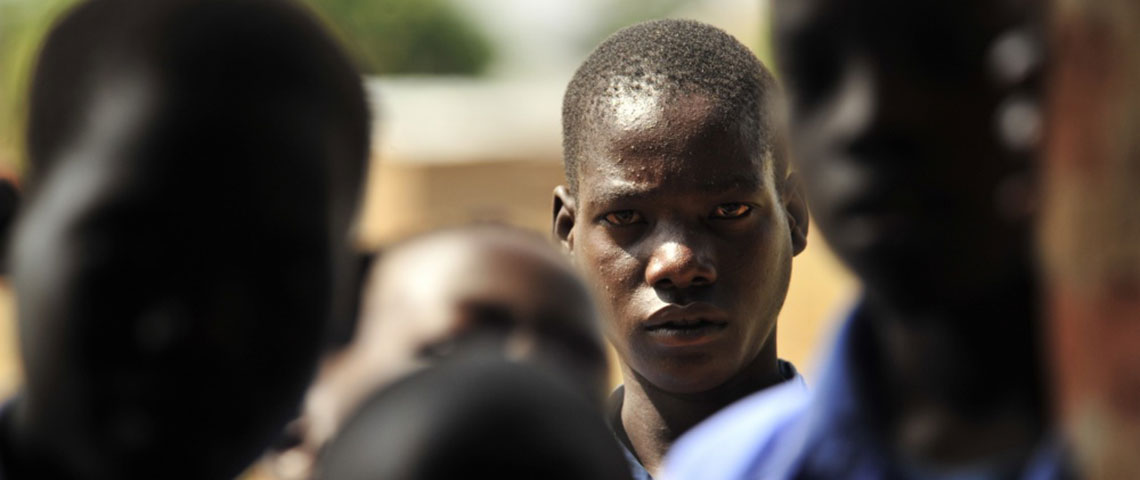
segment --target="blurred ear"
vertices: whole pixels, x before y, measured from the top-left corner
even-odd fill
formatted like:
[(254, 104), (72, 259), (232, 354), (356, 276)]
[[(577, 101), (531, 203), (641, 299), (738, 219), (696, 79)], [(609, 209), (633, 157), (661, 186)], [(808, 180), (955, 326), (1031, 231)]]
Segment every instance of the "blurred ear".
[(13, 179), (9, 178), (0, 177), (0, 275), (7, 275), (9, 266), (7, 249), (8, 240), (11, 235), (15, 220), (21, 201), (21, 195), (16, 183)]
[(553, 208), (553, 233), (555, 240), (559, 243), (562, 248), (563, 252), (569, 255), (573, 255), (573, 229), (576, 219), (575, 206), (575, 199), (570, 193), (567, 187), (560, 185), (553, 190), (554, 197)]
[(789, 226), (794, 255), (798, 255), (806, 248), (807, 242), (806, 238), (808, 233), (810, 218), (802, 183), (798, 175), (793, 172), (785, 178), (782, 193), (782, 200)]
[(338, 305), (337, 312), (328, 324), (327, 338), (323, 348), (327, 352), (334, 352), (347, 347), (355, 336), (361, 314), (362, 304), (365, 298), (368, 279), (372, 271), (372, 267), (380, 254), (379, 250), (373, 251), (356, 251), (352, 253), (351, 279), (342, 305)]

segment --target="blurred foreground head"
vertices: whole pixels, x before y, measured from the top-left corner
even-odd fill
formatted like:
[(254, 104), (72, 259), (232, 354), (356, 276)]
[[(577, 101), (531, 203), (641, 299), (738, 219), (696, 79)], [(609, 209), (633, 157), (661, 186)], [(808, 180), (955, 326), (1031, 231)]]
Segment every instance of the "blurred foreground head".
[(349, 420), (344, 430), (329, 444), (318, 469), (317, 478), (341, 480), (371, 479), (426, 480), (468, 478), (523, 479), (629, 479), (628, 467), (612, 434), (594, 409), (571, 390), (531, 367), (503, 362), (477, 361), (464, 363), (450, 362), (415, 374), (373, 394)]
[(815, 219), (837, 253), (863, 281), (869, 295), (897, 304), (939, 304), (974, 299), (995, 286), (1024, 275), (1032, 258), (1031, 234), (1035, 170), (1032, 159), (1041, 126), (1036, 107), (1040, 93), (1042, 52), (1035, 40), (1039, 8), (1030, 0), (944, 2), (812, 0), (780, 0), (775, 2), (778, 55), (791, 98), (794, 148)]
[(369, 392), (422, 366), (475, 351), (489, 352), (536, 366), (571, 383), (579, 397), (600, 404), (607, 386), (607, 371), (600, 328), (589, 293), (562, 256), (537, 234), (501, 225), (475, 225), (436, 231), (404, 241), (386, 250), (369, 275), (363, 295), (362, 316), (351, 344), (327, 358), (308, 394), (303, 417), (290, 434), (299, 445), (274, 459), (273, 469), (287, 478), (304, 478), (314, 455)]
[[(1040, 38), (1041, 5), (1032, 0), (917, 2), (901, 0), (779, 0), (774, 4), (780, 63), (789, 85), (794, 151), (817, 222), (835, 250), (863, 282), (864, 298), (849, 324), (837, 365), (854, 365), (850, 378), (858, 378), (859, 411), (899, 455), (896, 464), (913, 463), (931, 471), (948, 472), (1000, 458), (1012, 459), (1017, 469), (1026, 468), (1049, 433), (1049, 399), (1045, 391), (1033, 232), (1036, 219), (1036, 183), (1044, 52)], [(1005, 467), (996, 461), (981, 470)]]
[(3, 459), (13, 477), (156, 478), (232, 478), (259, 452), (294, 413), (311, 374), (349, 259), (349, 233), (369, 145), (369, 121), (360, 79), (343, 54), (312, 16), (291, 2), (271, 0), (94, 0), (79, 4), (52, 29), (40, 54), (31, 94), (29, 129), (29, 197), (14, 239), (13, 266), (26, 385), (8, 423), (9, 449)]

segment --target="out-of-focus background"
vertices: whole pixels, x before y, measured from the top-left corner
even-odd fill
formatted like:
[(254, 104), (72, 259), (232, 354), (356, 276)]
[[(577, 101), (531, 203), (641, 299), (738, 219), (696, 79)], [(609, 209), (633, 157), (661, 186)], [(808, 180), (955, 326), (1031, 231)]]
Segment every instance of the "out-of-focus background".
[[(363, 69), (376, 113), (375, 144), (359, 237), (362, 247), (376, 247), (414, 232), (476, 220), (498, 220), (541, 231), (549, 231), (552, 188), (562, 181), (560, 116), (562, 93), (574, 70), (597, 43), (617, 29), (642, 20), (667, 17), (697, 19), (727, 30), (771, 66), (767, 0), (306, 0), (337, 33)], [(810, 375), (817, 351), (844, 305), (855, 297), (856, 285), (830, 253), (820, 235), (809, 235), (809, 248), (795, 260), (791, 289), (779, 324), (779, 353)], [(0, 0), (0, 176), (19, 176), (22, 163), (22, 136), (26, 91), (38, 43), (55, 18), (76, 0)], [(0, 286), (0, 399), (19, 386), (19, 372), (12, 299), (6, 286)]]

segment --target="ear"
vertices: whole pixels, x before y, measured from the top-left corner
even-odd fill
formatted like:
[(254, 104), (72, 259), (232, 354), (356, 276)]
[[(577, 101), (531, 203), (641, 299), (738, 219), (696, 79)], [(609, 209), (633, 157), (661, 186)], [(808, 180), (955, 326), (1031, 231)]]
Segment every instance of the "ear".
[(21, 202), (21, 193), (15, 179), (0, 176), (0, 275), (7, 275), (9, 263), (8, 258), (8, 240), (11, 236), (15, 221)]
[(352, 251), (350, 270), (350, 282), (346, 288), (343, 304), (336, 306), (337, 312), (333, 319), (327, 320), (326, 336), (324, 348), (329, 352), (338, 351), (348, 346), (355, 337), (362, 312), (364, 298), (367, 293), (368, 282), (372, 272), (372, 268), (380, 254), (379, 250)]
[(792, 171), (784, 180), (782, 200), (789, 226), (794, 255), (798, 255), (806, 248), (807, 242), (806, 238), (808, 233), (810, 217), (802, 183), (798, 175)]
[(573, 229), (576, 219), (576, 210), (575, 199), (570, 193), (567, 187), (560, 185), (554, 189), (553, 214), (552, 218), (553, 224), (553, 235), (555, 239), (561, 245), (563, 252), (569, 255), (573, 255), (574, 238), (573, 233)]

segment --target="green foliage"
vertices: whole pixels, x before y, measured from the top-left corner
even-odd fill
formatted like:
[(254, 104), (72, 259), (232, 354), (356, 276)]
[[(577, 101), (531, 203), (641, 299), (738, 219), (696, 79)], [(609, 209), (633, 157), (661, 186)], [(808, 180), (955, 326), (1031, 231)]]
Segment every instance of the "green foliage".
[(59, 14), (76, 0), (0, 0), (0, 169), (13, 166), (18, 163), (16, 152), (21, 144), (25, 111), (25, 100), (36, 51), (41, 40)]
[[(622, 28), (647, 20), (671, 17), (684, 8), (693, 4), (695, 0), (623, 0), (605, 4), (604, 10), (600, 16), (604, 19), (596, 28), (586, 32), (580, 39), (580, 47), (586, 52), (590, 51), (603, 40)], [(738, 38), (758, 56), (770, 70), (774, 70), (774, 55), (770, 39), (771, 26), (766, 14), (759, 26), (758, 36), (752, 39)], [(755, 0), (766, 6), (769, 3), (765, 0)]]
[(361, 67), (367, 74), (446, 74), (475, 75), (483, 72), (493, 57), (492, 45), (484, 34), (447, 0), (306, 0), (327, 19), (340, 34), (348, 48), (356, 53)]
[[(481, 73), (491, 61), (493, 53), (490, 41), (447, 0), (306, 0), (339, 34), (346, 47), (356, 54), (361, 67), (367, 74), (448, 74), (473, 75)], [(0, 169), (15, 165), (22, 141), (26, 94), (38, 47), (43, 37), (61, 12), (79, 0), (0, 0)]]
[(606, 4), (605, 9), (601, 16), (605, 20), (600, 22), (597, 28), (586, 33), (582, 40), (583, 45), (588, 51), (615, 32), (623, 28), (643, 21), (666, 17), (683, 6), (692, 2), (692, 0), (625, 0)]

